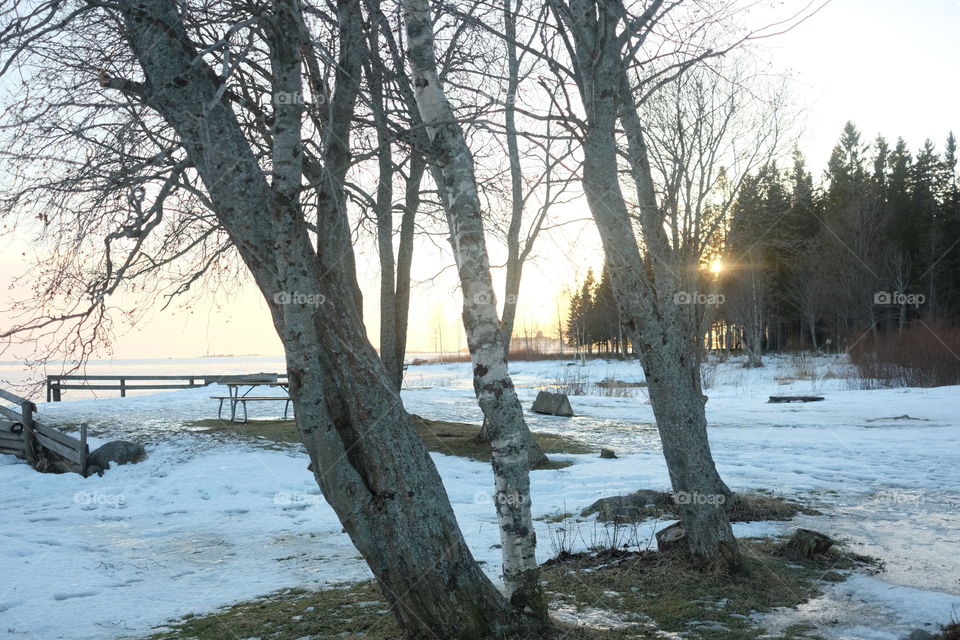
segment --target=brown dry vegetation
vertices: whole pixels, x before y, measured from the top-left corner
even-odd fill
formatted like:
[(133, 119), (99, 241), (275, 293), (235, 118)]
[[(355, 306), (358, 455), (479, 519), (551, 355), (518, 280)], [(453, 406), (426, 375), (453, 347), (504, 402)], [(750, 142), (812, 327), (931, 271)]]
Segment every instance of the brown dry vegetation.
[[(427, 449), (434, 452), (488, 462), (491, 458), (490, 445), (477, 439), (481, 427), (472, 424), (432, 420), (413, 415), (413, 423)], [(300, 439), (295, 422), (291, 420), (259, 420), (241, 423), (217, 419), (206, 419), (188, 423), (187, 427), (205, 433), (233, 436), (238, 435), (266, 447), (299, 443)], [(594, 448), (573, 438), (545, 433), (535, 432), (534, 437), (545, 454), (584, 454), (593, 452)], [(541, 469), (555, 469), (570, 466), (571, 462), (563, 460), (551, 460), (536, 468)]]
[(960, 384), (960, 327), (922, 323), (910, 327), (902, 333), (891, 333), (865, 337), (854, 345), (849, 352), (852, 363), (857, 367), (863, 389), (880, 386), (930, 387)]
[[(744, 567), (736, 574), (693, 567), (681, 556), (646, 551), (632, 552), (610, 549), (580, 554), (565, 554), (542, 565), (542, 576), (556, 612), (604, 614), (593, 627), (575, 626), (557, 620), (552, 633), (535, 637), (556, 640), (622, 640), (659, 637), (658, 632), (683, 632), (686, 638), (712, 640), (739, 640), (762, 637), (764, 630), (752, 621), (749, 615), (779, 607), (794, 607), (819, 594), (821, 583), (844, 579), (845, 572), (863, 565), (868, 559), (836, 551), (812, 560), (785, 559), (780, 541), (743, 540)], [(188, 616), (161, 629), (149, 638), (153, 640), (233, 640), (253, 637), (276, 640), (343, 638), (349, 640), (399, 640), (402, 636), (383, 595), (374, 583), (366, 582), (313, 592), (296, 589), (286, 590), (203, 615)], [(780, 640), (817, 637), (809, 627), (796, 626), (775, 637)], [(535, 638), (513, 636), (511, 640), (531, 640)]]

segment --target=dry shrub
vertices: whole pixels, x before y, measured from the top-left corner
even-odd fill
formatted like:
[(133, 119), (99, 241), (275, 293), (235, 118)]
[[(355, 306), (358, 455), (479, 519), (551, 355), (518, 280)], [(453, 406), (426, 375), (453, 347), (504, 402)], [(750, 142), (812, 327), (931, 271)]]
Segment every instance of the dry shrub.
[(802, 506), (780, 496), (768, 495), (763, 495), (755, 493), (736, 493), (734, 499), (734, 503), (728, 514), (731, 522), (782, 521), (791, 519), (799, 512), (803, 510)]
[(891, 333), (866, 337), (851, 348), (849, 355), (858, 372), (862, 388), (874, 388), (886, 386), (929, 387), (960, 384), (960, 327), (919, 323), (900, 333)]

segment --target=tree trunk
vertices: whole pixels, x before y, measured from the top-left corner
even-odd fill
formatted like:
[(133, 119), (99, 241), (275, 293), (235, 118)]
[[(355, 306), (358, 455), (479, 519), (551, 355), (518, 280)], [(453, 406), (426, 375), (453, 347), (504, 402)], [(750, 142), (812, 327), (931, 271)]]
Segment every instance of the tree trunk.
[(521, 256), (519, 236), (523, 214), (523, 188), (519, 148), (517, 136), (515, 103), (517, 95), (519, 79), (519, 64), (517, 55), (516, 32), (516, 19), (512, 7), (514, 0), (503, 0), (503, 7), (505, 30), (505, 45), (507, 52), (507, 90), (504, 108), (505, 129), (511, 184), (511, 215), (507, 235), (507, 245), (508, 253), (506, 267), (505, 298), (503, 304), (502, 321), (505, 356), (509, 359), (509, 351), (514, 329), (523, 264), (523, 260)]
[[(274, 105), (272, 179), (270, 186), (232, 110), (219, 95), (217, 75), (198, 57), (172, 0), (141, 0), (120, 4), (127, 38), (146, 76), (142, 99), (172, 126), (206, 188), (217, 215), (265, 297), (285, 349), (296, 421), (322, 491), (371, 569), (404, 629), (415, 637), (476, 638), (526, 627), (526, 621), (504, 600), (473, 559), (459, 529), (441, 481), (376, 353), (365, 337), (354, 274), (341, 258), (352, 249), (348, 243), (325, 242), (326, 253), (314, 252), (299, 206), (301, 148), (300, 129), (300, 47), (297, 41), (299, 9), (294, 1), (276, 3), (275, 13), (264, 24), (271, 37)], [(334, 223), (345, 215), (340, 205), (321, 210), (321, 225)], [(353, 11), (350, 1), (341, 1), (340, 10)], [(350, 122), (335, 121), (330, 125), (348, 128)]]
[[(720, 478), (710, 452), (704, 408), (705, 400), (700, 385), (698, 352), (695, 335), (686, 335), (670, 290), (664, 290), (660, 296), (648, 280), (619, 186), (616, 168), (616, 146), (611, 130), (607, 135), (589, 134), (584, 149), (584, 189), (599, 229), (608, 261), (633, 344), (638, 347), (674, 493), (686, 499), (679, 507), (689, 550), (693, 557), (724, 562), (731, 552), (736, 553), (736, 543), (728, 520), (725, 506), (732, 494)], [(666, 289), (668, 278), (657, 279), (658, 284)]]
[[(588, 204), (597, 225), (614, 284), (615, 295), (626, 322), (626, 330), (641, 358), (674, 493), (684, 498), (679, 507), (689, 551), (694, 558), (710, 562), (737, 564), (740, 558), (725, 507), (732, 494), (719, 477), (709, 447), (700, 378), (697, 323), (686, 317), (674, 297), (680, 289), (679, 273), (683, 258), (671, 250), (657, 203), (642, 131), (614, 34), (620, 16), (615, 5), (581, 1), (557, 10), (572, 36), (577, 72), (576, 80), (587, 118), (583, 146), (583, 185)], [(618, 116), (626, 132), (631, 171), (635, 184), (646, 256), (641, 253), (620, 184), (616, 130)]]
[[(392, 180), (396, 170), (390, 146), (391, 133), (388, 125), (383, 90), (384, 69), (380, 56), (380, 36), (386, 36), (388, 48), (394, 55), (394, 63), (401, 67), (404, 61), (396, 49), (390, 25), (380, 9), (379, 0), (366, 0), (367, 11), (371, 18), (371, 26), (367, 31), (368, 40), (366, 61), (373, 111), (379, 147), (385, 151), (378, 155), (380, 178), (376, 201), (378, 246), (381, 274), (380, 335), (380, 352), (390, 379), (400, 390), (403, 379), (409, 317), (410, 279), (415, 230), (415, 222), (421, 200), (420, 189), (426, 166), (422, 151), (428, 147), (427, 137), (418, 124), (414, 98), (405, 76), (395, 77), (408, 112), (414, 121), (409, 135), (412, 142), (407, 175), (404, 181), (404, 197), (396, 259), (393, 254), (393, 189)], [(368, 52), (379, 52), (375, 56)]]
[[(365, 67), (370, 95), (370, 100), (377, 140), (378, 181), (374, 207), (380, 275), (380, 312), (379, 353), (388, 377), (399, 391), (402, 382), (403, 370), (402, 358), (398, 360), (398, 345), (399, 335), (395, 272), (395, 261), (393, 243), (393, 185), (394, 165), (389, 127), (385, 113), (382, 70), (378, 58), (368, 54)], [(378, 28), (369, 28), (368, 33), (368, 52), (376, 50)], [(382, 17), (378, 14), (372, 19), (379, 21)]]
[(417, 104), (435, 151), (453, 248), (460, 278), (463, 301), (463, 321), (472, 361), (475, 393), (489, 428), (495, 484), (495, 500), (501, 535), (504, 581), (507, 592), (515, 606), (543, 620), (547, 617), (546, 603), (540, 583), (535, 553), (536, 540), (530, 509), (528, 443), (531, 438), (507, 368), (504, 345), (487, 255), (473, 161), (460, 127), (439, 83), (434, 49), (433, 24), (427, 0), (406, 0), (403, 4), (408, 43), (408, 56), (414, 72)]
[(409, 319), (409, 305), (411, 289), (411, 270), (415, 231), (415, 221), (421, 200), (420, 189), (426, 166), (425, 160), (419, 152), (411, 151), (410, 166), (405, 184), (405, 199), (403, 213), (401, 217), (400, 232), (397, 255), (395, 301), (395, 320), (396, 332), (394, 360), (399, 363), (398, 377), (395, 381), (398, 389), (402, 383)]

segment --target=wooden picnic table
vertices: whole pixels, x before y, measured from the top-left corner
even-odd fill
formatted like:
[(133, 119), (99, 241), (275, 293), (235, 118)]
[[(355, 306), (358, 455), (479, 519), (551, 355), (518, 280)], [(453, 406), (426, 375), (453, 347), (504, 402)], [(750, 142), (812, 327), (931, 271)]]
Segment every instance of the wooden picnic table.
[[(285, 401), (283, 419), (287, 418), (289, 408), (291, 400), (288, 393), (282, 396), (254, 396), (248, 395), (258, 387), (279, 387), (288, 392), (289, 382), (259, 381), (242, 381), (224, 383), (228, 390), (228, 396), (211, 396), (211, 398), (219, 400), (218, 417), (222, 419), (222, 412), (224, 401), (230, 401), (230, 420), (237, 423), (237, 407), (242, 406), (244, 416), (242, 422), (248, 422), (247, 402), (274, 401)], [(241, 393), (243, 386), (247, 389)]]

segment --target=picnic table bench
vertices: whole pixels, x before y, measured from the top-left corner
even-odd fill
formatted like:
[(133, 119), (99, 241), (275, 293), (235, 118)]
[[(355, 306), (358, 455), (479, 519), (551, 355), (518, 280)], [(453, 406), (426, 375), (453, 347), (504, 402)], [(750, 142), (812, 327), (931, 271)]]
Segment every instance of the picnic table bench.
[[(285, 403), (283, 418), (287, 419), (291, 399), (288, 394), (273, 396), (254, 396), (248, 395), (258, 387), (279, 387), (287, 391), (289, 383), (285, 382), (256, 380), (227, 382), (228, 395), (211, 396), (211, 399), (219, 399), (218, 418), (222, 419), (222, 412), (225, 400), (230, 402), (230, 420), (237, 423), (237, 408), (241, 406), (243, 414), (243, 420), (238, 422), (246, 423), (248, 419), (247, 402), (281, 401)], [(240, 387), (248, 387), (244, 393), (240, 392)]]

